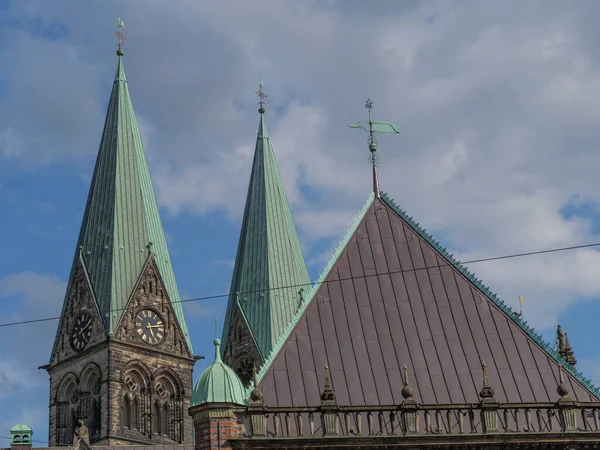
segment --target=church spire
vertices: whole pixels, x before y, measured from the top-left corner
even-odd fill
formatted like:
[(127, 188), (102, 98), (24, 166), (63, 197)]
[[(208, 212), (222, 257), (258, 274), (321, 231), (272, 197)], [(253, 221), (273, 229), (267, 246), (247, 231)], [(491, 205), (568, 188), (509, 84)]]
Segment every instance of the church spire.
[[(253, 163), (228, 304), (223, 335), (223, 348), (227, 353), (228, 344), (233, 346), (234, 322), (243, 321), (262, 359), (266, 358), (296, 312), (301, 298), (298, 293), (301, 287), (310, 283), (304, 259), (265, 121), (265, 97), (261, 82), (258, 90), (260, 119)], [(231, 357), (225, 352), (226, 360), (230, 361), (236, 370), (235, 355)], [(251, 375), (250, 371), (243, 379), (248, 382)], [(259, 361), (252, 361), (258, 366)]]
[(118, 61), (99, 149), (80, 231), (71, 279), (79, 262), (84, 265), (101, 316), (105, 332), (110, 335), (114, 333), (127, 306), (137, 283), (150, 257), (154, 258), (163, 284), (188, 347), (191, 352), (191, 345), (157, 205), (123, 65), (123, 22), (119, 19), (117, 35), (119, 40), (117, 53)]

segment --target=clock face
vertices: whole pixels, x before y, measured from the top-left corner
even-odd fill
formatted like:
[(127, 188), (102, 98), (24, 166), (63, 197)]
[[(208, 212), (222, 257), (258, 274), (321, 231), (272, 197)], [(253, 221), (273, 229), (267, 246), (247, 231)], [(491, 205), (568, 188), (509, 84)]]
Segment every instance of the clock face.
[(71, 336), (69, 340), (71, 347), (76, 351), (82, 351), (85, 347), (89, 341), (92, 335), (92, 324), (93, 320), (91, 315), (88, 313), (82, 313), (76, 320), (72, 330)]
[(165, 335), (165, 330), (164, 323), (159, 315), (152, 310), (142, 310), (137, 314), (135, 324), (137, 333), (143, 341), (149, 344), (157, 344), (162, 341)]

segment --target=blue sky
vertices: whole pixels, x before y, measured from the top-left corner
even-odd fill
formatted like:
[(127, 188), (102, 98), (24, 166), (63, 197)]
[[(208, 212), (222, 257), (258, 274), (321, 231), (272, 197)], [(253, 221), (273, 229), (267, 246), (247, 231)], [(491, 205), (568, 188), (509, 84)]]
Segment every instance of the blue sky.
[[(560, 2), (380, 2), (376, 9), (358, 1), (278, 2), (97, 1), (15, 2), (0, 0), (0, 302), (0, 323), (55, 316), (60, 311), (116, 65), (114, 32), (118, 16), (125, 21), (125, 65), (182, 299), (228, 293), (258, 123), (255, 89), (261, 78), (268, 96), (267, 122), (312, 278), (317, 276), (371, 190), (366, 137), (346, 125), (366, 119), (365, 98), (373, 98), (375, 118), (400, 123), (401, 135), (380, 138), (381, 187), (459, 258), (464, 260), (600, 241), (598, 170), (600, 163), (600, 40), (595, 22), (600, 5), (589, 0), (570, 5)], [(569, 334), (581, 370), (600, 385), (600, 357), (595, 338), (600, 292), (600, 253), (591, 249), (471, 265), (470, 269), (515, 309), (522, 294), (526, 319), (552, 343), (558, 321)], [(0, 328), (0, 436), (6, 436), (14, 423), (29, 423), (39, 441), (47, 438), (48, 379), (37, 367), (48, 362), (56, 322)], [(213, 320), (224, 317), (225, 299), (186, 303), (185, 311), (196, 354), (212, 356)], [(195, 371), (196, 378), (208, 362), (200, 360)]]

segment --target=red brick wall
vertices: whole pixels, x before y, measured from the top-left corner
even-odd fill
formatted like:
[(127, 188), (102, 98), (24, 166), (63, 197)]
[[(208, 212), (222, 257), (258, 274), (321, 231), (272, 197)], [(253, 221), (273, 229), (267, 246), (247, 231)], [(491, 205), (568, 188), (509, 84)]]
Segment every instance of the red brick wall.
[(195, 421), (195, 450), (219, 450), (219, 430), (220, 432), (220, 442), (222, 450), (227, 450), (231, 448), (227, 443), (228, 439), (241, 436), (241, 427), (237, 422), (236, 417), (224, 417), (220, 418), (205, 418)]

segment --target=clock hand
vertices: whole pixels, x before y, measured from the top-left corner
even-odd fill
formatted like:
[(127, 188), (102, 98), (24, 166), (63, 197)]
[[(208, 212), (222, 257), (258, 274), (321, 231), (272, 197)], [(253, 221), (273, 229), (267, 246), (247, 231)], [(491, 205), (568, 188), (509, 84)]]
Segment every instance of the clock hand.
[(79, 334), (82, 334), (91, 324), (92, 323), (88, 323), (87, 325), (80, 330)]
[(149, 323), (148, 325), (147, 323), (146, 328), (150, 330), (153, 339), (156, 339), (154, 335), (154, 332), (152, 328), (153, 328)]
[(148, 323), (147, 328), (161, 328), (164, 326), (162, 325), (149, 325)]

